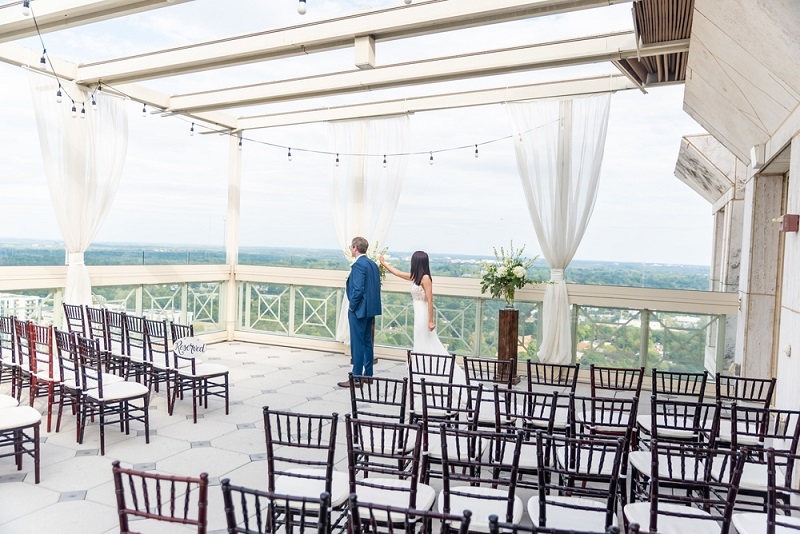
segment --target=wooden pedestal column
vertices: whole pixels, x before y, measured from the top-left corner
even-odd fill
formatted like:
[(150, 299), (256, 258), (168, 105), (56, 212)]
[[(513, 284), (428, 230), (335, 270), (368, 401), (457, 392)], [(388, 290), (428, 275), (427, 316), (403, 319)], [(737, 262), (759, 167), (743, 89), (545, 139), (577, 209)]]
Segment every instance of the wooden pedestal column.
[(519, 381), (517, 370), (518, 344), (518, 326), (519, 310), (512, 308), (499, 309), (498, 342), (498, 360), (513, 362), (511, 367), (515, 385)]

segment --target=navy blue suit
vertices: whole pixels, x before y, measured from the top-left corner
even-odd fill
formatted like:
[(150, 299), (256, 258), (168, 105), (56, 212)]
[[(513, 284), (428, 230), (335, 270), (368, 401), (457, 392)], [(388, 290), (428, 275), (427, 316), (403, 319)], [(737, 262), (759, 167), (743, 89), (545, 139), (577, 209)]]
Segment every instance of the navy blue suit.
[(361, 254), (351, 266), (351, 271), (346, 283), (346, 292), (349, 302), (348, 320), (350, 329), (351, 351), (353, 366), (352, 372), (354, 376), (372, 376), (374, 353), (372, 331), (375, 316), (381, 314), (380, 277), (377, 265), (365, 255)]

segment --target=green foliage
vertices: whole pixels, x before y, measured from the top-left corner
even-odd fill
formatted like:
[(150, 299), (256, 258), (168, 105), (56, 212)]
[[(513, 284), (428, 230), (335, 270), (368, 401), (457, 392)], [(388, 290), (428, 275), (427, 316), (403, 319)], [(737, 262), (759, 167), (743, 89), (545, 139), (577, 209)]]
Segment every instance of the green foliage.
[(528, 271), (536, 258), (530, 259), (523, 259), (524, 246), (516, 251), (511, 242), (507, 251), (501, 246), (499, 254), (497, 249), (493, 248), (495, 261), (487, 261), (483, 263), (483, 269), (481, 273), (481, 293), (489, 292), (493, 298), (502, 298), (508, 307), (514, 304), (515, 289), (520, 289), (531, 283), (540, 283), (541, 281), (530, 277)]

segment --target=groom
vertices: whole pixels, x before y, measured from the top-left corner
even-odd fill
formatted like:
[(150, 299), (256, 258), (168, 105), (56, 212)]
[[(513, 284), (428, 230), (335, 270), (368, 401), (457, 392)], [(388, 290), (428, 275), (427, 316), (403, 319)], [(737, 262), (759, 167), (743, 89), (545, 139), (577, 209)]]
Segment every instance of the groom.
[[(357, 388), (361, 386), (362, 381), (368, 381), (373, 374), (373, 359), (374, 355), (372, 333), (375, 315), (381, 315), (380, 278), (379, 270), (376, 264), (365, 255), (368, 248), (368, 241), (362, 237), (354, 237), (351, 244), (351, 253), (355, 260), (351, 267), (351, 272), (347, 279), (346, 286), (346, 292), (349, 302), (348, 318), (350, 331), (351, 353), (353, 366), (352, 373), (355, 378), (354, 383)], [(337, 383), (341, 387), (349, 387), (349, 381)]]

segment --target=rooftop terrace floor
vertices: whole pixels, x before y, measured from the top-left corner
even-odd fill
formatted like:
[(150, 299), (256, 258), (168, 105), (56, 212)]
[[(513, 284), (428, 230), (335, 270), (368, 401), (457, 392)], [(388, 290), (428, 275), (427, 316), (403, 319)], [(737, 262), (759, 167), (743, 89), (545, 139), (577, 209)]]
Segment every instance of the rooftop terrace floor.
[[(65, 414), (60, 433), (46, 433), (43, 417), (41, 435), (41, 483), (34, 485), (33, 460), (25, 456), (22, 471), (17, 471), (12, 458), (0, 458), (0, 532), (7, 534), (54, 532), (69, 534), (97, 534), (119, 532), (111, 467), (112, 461), (119, 460), (123, 466), (184, 476), (195, 476), (207, 471), (211, 482), (209, 493), (209, 534), (226, 531), (220, 479), (229, 478), (233, 484), (266, 490), (267, 466), (262, 407), (323, 414), (336, 412), (342, 416), (350, 411), (348, 390), (337, 387), (337, 382), (345, 379), (350, 368), (349, 359), (340, 353), (330, 353), (237, 342), (227, 342), (207, 346), (205, 360), (227, 365), (230, 369), (230, 414), (226, 416), (221, 399), (210, 398), (208, 410), (199, 409), (197, 425), (192, 422), (191, 401), (178, 399), (173, 417), (168, 415), (164, 391), (152, 394), (150, 409), (150, 444), (145, 444), (142, 424), (132, 424), (130, 436), (110, 425), (106, 430), (106, 456), (99, 455), (99, 427), (95, 424), (87, 428), (83, 444), (77, 444), (75, 438), (76, 417)], [(375, 366), (375, 375), (401, 378), (406, 372), (405, 362), (381, 358)], [(341, 418), (337, 435), (337, 470), (346, 471), (346, 444), (343, 423)], [(160, 523), (149, 532), (189, 532), (193, 530)], [(37, 399), (35, 407), (44, 409), (44, 399)], [(149, 531), (138, 520), (134, 529)], [(526, 500), (530, 495), (520, 490), (520, 497)], [(4, 384), (1, 392), (9, 394), (8, 385)], [(432, 481), (437, 490), (441, 484)]]

